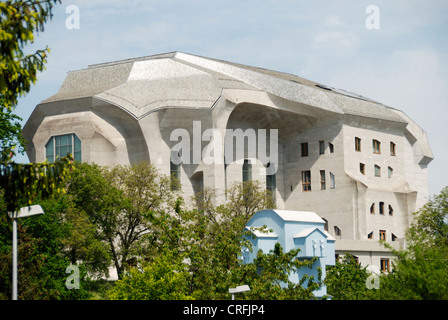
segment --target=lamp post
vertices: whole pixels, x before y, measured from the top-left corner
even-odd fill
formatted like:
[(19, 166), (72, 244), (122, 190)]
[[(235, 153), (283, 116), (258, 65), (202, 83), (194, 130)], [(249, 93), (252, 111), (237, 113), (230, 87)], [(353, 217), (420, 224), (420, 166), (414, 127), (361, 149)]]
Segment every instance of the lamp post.
[(18, 211), (8, 212), (9, 217), (12, 218), (13, 226), (13, 238), (12, 259), (12, 300), (17, 300), (17, 218), (21, 218), (35, 215), (44, 214), (44, 212), (40, 205), (32, 205), (34, 206), (23, 207)]
[(243, 292), (250, 291), (250, 289), (248, 285), (240, 285), (242, 286), (238, 286), (235, 288), (230, 288), (228, 292), (232, 294), (232, 300), (235, 300), (234, 294), (237, 293)]

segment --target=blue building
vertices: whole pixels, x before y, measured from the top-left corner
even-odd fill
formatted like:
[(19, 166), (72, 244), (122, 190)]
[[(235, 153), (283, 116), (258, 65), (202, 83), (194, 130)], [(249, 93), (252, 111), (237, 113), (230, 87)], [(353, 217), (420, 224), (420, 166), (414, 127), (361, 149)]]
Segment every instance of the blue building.
[[(254, 238), (250, 240), (253, 246), (252, 252), (247, 252), (243, 254), (245, 262), (250, 263), (256, 256), (257, 252), (261, 249), (264, 253), (268, 253), (273, 250), (276, 243), (280, 243), (285, 252), (295, 249), (301, 249), (296, 259), (303, 260), (318, 257), (311, 269), (307, 268), (301, 268), (298, 273), (289, 275), (292, 282), (298, 283), (300, 278), (305, 274), (312, 275), (317, 279), (317, 268), (320, 267), (322, 271), (322, 277), (324, 280), (326, 273), (326, 265), (335, 265), (335, 239), (329, 233), (325, 231), (325, 221), (314, 212), (267, 209), (258, 212), (254, 214), (245, 227), (254, 234)], [(315, 296), (321, 297), (326, 294), (326, 287), (322, 286), (320, 289), (314, 292)], [(266, 226), (269, 232), (262, 232), (255, 228)]]

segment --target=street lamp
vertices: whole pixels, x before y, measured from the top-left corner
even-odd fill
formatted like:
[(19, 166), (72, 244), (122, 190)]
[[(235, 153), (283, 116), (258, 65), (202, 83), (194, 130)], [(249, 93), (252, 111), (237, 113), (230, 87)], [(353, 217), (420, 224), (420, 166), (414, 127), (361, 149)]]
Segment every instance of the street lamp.
[(234, 294), (243, 292), (250, 291), (250, 289), (248, 285), (241, 285), (243, 286), (238, 286), (235, 288), (230, 288), (228, 292), (232, 294), (232, 300), (235, 300)]
[(13, 241), (12, 262), (12, 300), (17, 300), (17, 218), (21, 218), (35, 215), (44, 214), (44, 212), (40, 205), (32, 205), (34, 206), (23, 207), (18, 211), (8, 212), (9, 217), (13, 220)]

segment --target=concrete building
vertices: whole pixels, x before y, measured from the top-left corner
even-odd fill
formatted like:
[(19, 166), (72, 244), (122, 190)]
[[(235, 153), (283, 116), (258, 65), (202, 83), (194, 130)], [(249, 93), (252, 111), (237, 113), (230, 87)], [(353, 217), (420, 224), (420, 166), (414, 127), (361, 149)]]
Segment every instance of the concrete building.
[[(397, 247), (401, 246), (413, 212), (425, 203), (428, 195), (427, 166), (433, 158), (425, 132), (403, 112), (356, 94), (330, 87), (289, 74), (177, 52), (93, 65), (85, 69), (69, 72), (58, 93), (38, 104), (24, 127), (23, 134), (29, 142), (27, 152), (31, 162), (50, 161), (71, 151), (77, 160), (104, 165), (137, 163), (150, 160), (163, 173), (176, 175), (180, 179), (182, 195), (188, 198), (203, 187), (212, 187), (223, 193), (233, 183), (248, 179), (261, 180), (275, 194), (276, 206), (280, 209), (316, 212), (326, 223), (324, 229), (336, 239), (336, 254), (353, 253), (363, 265), (373, 264), (387, 270), (390, 255), (377, 241), (383, 239)], [(242, 142), (234, 141), (246, 137)]]
[[(330, 235), (325, 229), (325, 221), (319, 217), (316, 213), (311, 212), (271, 209), (267, 209), (255, 213), (247, 224), (246, 228), (252, 233), (254, 237), (248, 237), (252, 244), (252, 251), (243, 252), (244, 263), (249, 263), (253, 261), (259, 249), (264, 253), (268, 253), (273, 250), (277, 242), (281, 244), (284, 252), (288, 252), (293, 249), (300, 249), (297, 258), (300, 260), (308, 260), (317, 257), (311, 268), (302, 268), (296, 273), (290, 274), (289, 278), (291, 282), (296, 283), (306, 274), (318, 280), (318, 267), (321, 268), (322, 276), (322, 282), (325, 278), (326, 274), (326, 266), (335, 264), (335, 238)], [(313, 292), (315, 296), (322, 297), (327, 294), (326, 286), (322, 285), (320, 289)], [(260, 231), (259, 227), (266, 226), (266, 231)]]

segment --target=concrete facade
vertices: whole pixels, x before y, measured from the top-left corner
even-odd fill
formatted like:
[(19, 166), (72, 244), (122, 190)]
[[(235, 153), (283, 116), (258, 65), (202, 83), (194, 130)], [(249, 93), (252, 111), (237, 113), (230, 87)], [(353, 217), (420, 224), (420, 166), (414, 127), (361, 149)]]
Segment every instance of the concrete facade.
[[(403, 245), (403, 238), (413, 213), (426, 202), (428, 194), (427, 167), (433, 157), (425, 132), (403, 112), (361, 96), (317, 83), (289, 74), (177, 52), (89, 66), (85, 69), (69, 72), (59, 91), (36, 106), (22, 132), (29, 143), (27, 152), (31, 162), (42, 162), (51, 148), (56, 155), (61, 149), (48, 143), (51, 137), (75, 134), (81, 141), (81, 160), (102, 165), (117, 164), (133, 164), (148, 160), (168, 176), (172, 171), (172, 151), (182, 143), (190, 146), (191, 153), (185, 147), (178, 154), (183, 160), (177, 168), (180, 178), (182, 195), (187, 199), (202, 187), (211, 187), (222, 193), (235, 182), (241, 182), (244, 160), (251, 160), (251, 177), (265, 183), (268, 161), (275, 166), (275, 198), (278, 209), (313, 211), (327, 222), (325, 228), (336, 240), (336, 254), (354, 253), (362, 264), (380, 265), (391, 256), (378, 242), (380, 236), (397, 248)], [(239, 130), (249, 138), (243, 147), (234, 147), (233, 159), (224, 159), (225, 152), (230, 150), (228, 136)], [(250, 153), (256, 142), (249, 137), (255, 131), (257, 148), (261, 140), (267, 145), (266, 155)], [(266, 158), (273, 147), (278, 148), (275, 157)], [(223, 161), (204, 161), (207, 154)], [(325, 175), (325, 188), (321, 179)], [(364, 164), (364, 173), (359, 171)]]

